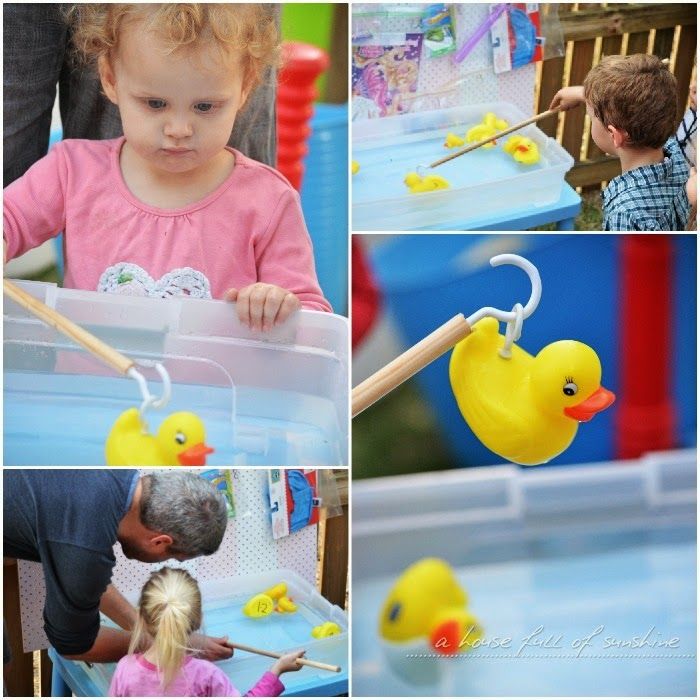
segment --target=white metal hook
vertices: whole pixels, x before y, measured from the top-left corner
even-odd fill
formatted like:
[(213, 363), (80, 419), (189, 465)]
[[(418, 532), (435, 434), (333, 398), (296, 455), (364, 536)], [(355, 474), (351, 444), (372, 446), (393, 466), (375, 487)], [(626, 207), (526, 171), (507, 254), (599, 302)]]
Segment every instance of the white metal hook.
[(513, 312), (517, 315), (515, 321), (507, 323), (506, 329), (504, 346), (499, 351), (499, 355), (505, 359), (510, 359), (512, 355), (511, 349), (514, 342), (518, 341), (521, 336), (523, 323), (523, 308), (520, 303), (516, 303), (513, 308)]
[[(512, 254), (502, 254), (490, 258), (490, 264), (494, 267), (505, 264), (511, 264), (525, 271), (529, 277), (532, 287), (530, 298), (521, 311), (523, 320), (529, 317), (536, 309), (540, 301), (542, 289), (540, 276), (536, 267), (528, 260), (518, 255)], [(513, 322), (517, 319), (515, 310), (505, 311), (491, 307), (483, 307), (466, 318), (470, 326), (485, 317), (493, 317), (504, 323)]]
[(157, 408), (161, 408), (167, 405), (171, 397), (171, 381), (168, 373), (165, 367), (159, 362), (154, 362), (143, 360), (138, 363), (143, 366), (152, 367), (156, 369), (163, 383), (163, 392), (160, 398), (150, 392), (148, 388), (146, 380), (142, 373), (132, 366), (127, 373), (130, 377), (136, 380), (143, 400), (139, 409), (139, 415), (144, 429), (146, 429), (145, 412), (149, 407)]
[[(491, 307), (483, 307), (468, 317), (467, 321), (471, 327), (478, 321), (486, 317), (493, 317), (502, 322), (513, 325), (510, 330), (511, 343), (519, 338), (522, 327), (522, 322), (532, 314), (538, 306), (541, 296), (542, 288), (540, 276), (536, 267), (528, 260), (516, 254), (502, 254), (490, 258), (490, 264), (494, 267), (505, 264), (511, 264), (525, 271), (529, 278), (532, 286), (530, 298), (523, 308), (519, 303), (510, 311), (505, 311)], [(507, 352), (511, 346), (507, 345)]]

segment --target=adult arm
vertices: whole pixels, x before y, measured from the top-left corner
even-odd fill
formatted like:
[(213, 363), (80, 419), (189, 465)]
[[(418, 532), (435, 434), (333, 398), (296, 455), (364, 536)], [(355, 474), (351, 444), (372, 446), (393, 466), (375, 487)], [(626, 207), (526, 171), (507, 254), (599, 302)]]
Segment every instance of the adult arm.
[(117, 661), (127, 654), (131, 635), (129, 632), (107, 627), (100, 627), (96, 638), (91, 648), (85, 652), (76, 654), (62, 654), (66, 659), (79, 660), (90, 662), (112, 662)]
[(129, 603), (127, 599), (110, 583), (107, 588), (100, 601), (100, 611), (124, 630), (131, 631), (135, 625), (138, 613), (135, 607)]

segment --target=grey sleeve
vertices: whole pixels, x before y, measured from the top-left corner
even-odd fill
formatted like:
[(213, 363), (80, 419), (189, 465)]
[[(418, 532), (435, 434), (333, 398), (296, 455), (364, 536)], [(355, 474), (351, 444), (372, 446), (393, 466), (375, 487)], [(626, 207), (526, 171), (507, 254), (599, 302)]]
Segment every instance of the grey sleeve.
[(46, 589), (44, 613), (44, 627), (49, 640), (59, 654), (66, 655), (80, 654), (89, 650), (93, 645), (100, 627), (99, 606), (101, 597), (110, 581), (115, 560), (113, 556), (62, 543), (44, 542), (40, 546)]
[(3, 4), (3, 52), (4, 56), (3, 77), (3, 139), (4, 187), (21, 176), (35, 162), (45, 155), (48, 149), (52, 109), (55, 101), (56, 89), (64, 60), (67, 30), (57, 4), (21, 3)]

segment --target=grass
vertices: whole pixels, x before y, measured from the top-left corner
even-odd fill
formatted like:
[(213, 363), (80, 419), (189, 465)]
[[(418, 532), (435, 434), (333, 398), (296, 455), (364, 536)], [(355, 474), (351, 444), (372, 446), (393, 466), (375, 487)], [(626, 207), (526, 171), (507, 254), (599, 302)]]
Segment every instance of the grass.
[(428, 405), (419, 392), (414, 382), (408, 381), (354, 419), (352, 427), (352, 479), (451, 469), (455, 464), (439, 431), (437, 422)]

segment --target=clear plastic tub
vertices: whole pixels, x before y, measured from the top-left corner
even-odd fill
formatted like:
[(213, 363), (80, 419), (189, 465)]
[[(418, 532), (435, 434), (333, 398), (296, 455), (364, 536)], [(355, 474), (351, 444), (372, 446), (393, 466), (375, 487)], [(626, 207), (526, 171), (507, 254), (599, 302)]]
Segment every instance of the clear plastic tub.
[[(361, 481), (353, 484), (353, 696), (696, 696), (696, 451), (690, 450), (649, 455), (641, 460), (569, 468), (520, 470), (514, 467), (492, 467)], [(485, 639), (512, 638), (510, 647), (480, 649), (458, 658), (406, 658), (406, 654), (428, 652), (427, 644), (388, 645), (377, 634), (381, 605), (401, 570), (426, 555), (448, 560), (469, 596), (469, 608), (484, 627)], [(576, 659), (576, 641), (594, 633), (601, 624), (603, 628)], [(614, 646), (649, 633), (647, 645), (635, 648)], [(535, 646), (551, 636), (561, 636), (558, 648)], [(673, 647), (654, 647), (649, 643), (679, 638)], [(542, 626), (519, 655), (524, 640)]]
[[(163, 411), (151, 411), (147, 417), (154, 430), (170, 411), (191, 410), (199, 414), (206, 424), (208, 441), (217, 449), (208, 459), (208, 465), (331, 466), (348, 464), (348, 321), (340, 316), (304, 310), (288, 323), (263, 337), (241, 326), (229, 303), (186, 299), (155, 300), (62, 289), (50, 284), (19, 282), (25, 290), (134, 359), (159, 360), (165, 364), (173, 380), (172, 401)], [(9, 465), (96, 465), (104, 462), (104, 443), (113, 422), (122, 411), (141, 402), (136, 382), (118, 375), (8, 299), (4, 307), (4, 464)], [(152, 392), (159, 393), (158, 379), (146, 370)]]
[(516, 132), (535, 141), (540, 151), (540, 161), (533, 165), (519, 164), (501, 148), (507, 136), (491, 149), (481, 148), (439, 166), (433, 171), (448, 180), (451, 188), (424, 193), (410, 193), (403, 181), (405, 175), (421, 165), (427, 165), (454, 151), (444, 148), (445, 135), (450, 131), (463, 137), (469, 128), (481, 122), (487, 112), (492, 112), (512, 125), (529, 117), (509, 103), (491, 103), (389, 117), (353, 124), (353, 157), (360, 165), (360, 172), (352, 178), (352, 230), (405, 230), (452, 224), (475, 216), (484, 217), (508, 210), (523, 210), (556, 202), (560, 196), (565, 174), (573, 165), (573, 159), (557, 142), (532, 125)]
[[(323, 598), (313, 586), (289, 569), (268, 572), (200, 584), (203, 598), (204, 633), (214, 636), (228, 635), (231, 641), (281, 653), (304, 648), (309, 659), (342, 667), (340, 674), (306, 666), (299, 672), (285, 674), (281, 679), (286, 688), (284, 695), (295, 696), (328, 696), (348, 693), (348, 623), (346, 613)], [(76, 696), (106, 696), (115, 664), (89, 664), (63, 659), (52, 650), (51, 655), (59, 673)], [(288, 594), (298, 606), (297, 612), (290, 614), (272, 614), (266, 618), (252, 619), (242, 614), (242, 608), (249, 598), (282, 581), (287, 582)], [(230, 678), (234, 686), (244, 693), (252, 687), (273, 662), (270, 658), (236, 650), (232, 659), (217, 664)], [(333, 621), (341, 627), (342, 633), (323, 639), (314, 639), (310, 629), (326, 621)], [(126, 598), (133, 603), (137, 603), (139, 591), (125, 592)], [(105, 617), (104, 624), (112, 624)]]

